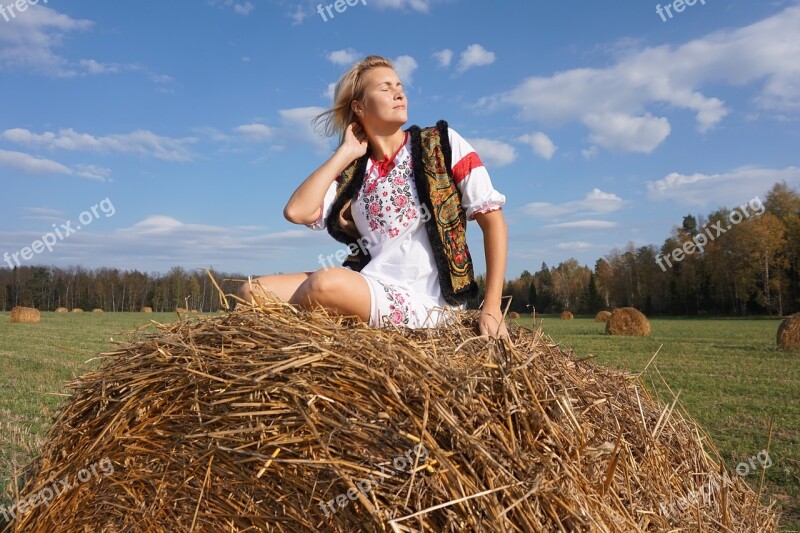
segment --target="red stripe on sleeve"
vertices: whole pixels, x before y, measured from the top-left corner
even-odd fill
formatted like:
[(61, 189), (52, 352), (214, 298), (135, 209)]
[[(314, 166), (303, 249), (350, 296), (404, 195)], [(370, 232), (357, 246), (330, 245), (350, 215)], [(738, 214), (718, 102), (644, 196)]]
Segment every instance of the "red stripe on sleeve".
[(477, 153), (473, 151), (468, 154), (459, 161), (452, 169), (454, 179), (455, 183), (458, 183), (468, 176), (472, 170), (484, 166)]

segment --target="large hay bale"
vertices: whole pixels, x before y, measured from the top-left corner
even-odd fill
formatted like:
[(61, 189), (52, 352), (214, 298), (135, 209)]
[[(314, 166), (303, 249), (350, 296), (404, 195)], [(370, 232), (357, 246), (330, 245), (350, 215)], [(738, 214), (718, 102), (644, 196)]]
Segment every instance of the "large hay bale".
[(777, 333), (776, 342), (779, 348), (792, 351), (800, 350), (800, 313), (796, 313), (783, 320), (779, 326)]
[(56, 479), (76, 479), (80, 471), (99, 464), (87, 481), (16, 517), (12, 531), (262, 531), (299, 532), (392, 531), (423, 531), (427, 532), (717, 530), (724, 523), (734, 532), (775, 532), (777, 516), (734, 474), (723, 499), (715, 492), (710, 503), (687, 512), (660, 512), (710, 480), (719, 481), (722, 461), (706, 433), (678, 411), (667, 409), (649, 394), (640, 378), (581, 359), (542, 335), (508, 322), (512, 345), (476, 336), (477, 313), (461, 313), (456, 322), (432, 331), (369, 327), (352, 317), (329, 316), (324, 310), (304, 311), (277, 300), (256, 308), (172, 323), (106, 354), (103, 366), (79, 379), (27, 473), (19, 498), (27, 498)]
[(35, 308), (16, 306), (10, 311), (9, 319), (11, 323), (39, 323), (41, 319), (40, 312)]
[(104, 310), (101, 308), (95, 308), (91, 310), (93, 311), (91, 312), (96, 313), (104, 313)]
[(75, 308), (71, 311), (74, 313), (82, 313), (85, 311), (81, 308)]
[(632, 307), (622, 307), (614, 310), (611, 314), (606, 323), (606, 333), (612, 335), (637, 336), (644, 336), (649, 335), (651, 330), (649, 322), (643, 313)]
[(141, 310), (142, 313), (152, 313), (153, 311), (154, 310), (150, 307), (142, 307)]
[(574, 315), (570, 311), (566, 310), (561, 313), (560, 318), (563, 320), (572, 320), (574, 319)]
[(520, 318), (520, 314), (517, 312), (513, 311), (508, 314), (509, 318), (514, 319), (518, 319)]
[(57, 313), (68, 313), (69, 311), (69, 309), (65, 307), (59, 307), (54, 311)]
[(603, 323), (607, 322), (608, 318), (611, 316), (611, 312), (604, 310), (598, 312), (595, 317), (595, 322)]

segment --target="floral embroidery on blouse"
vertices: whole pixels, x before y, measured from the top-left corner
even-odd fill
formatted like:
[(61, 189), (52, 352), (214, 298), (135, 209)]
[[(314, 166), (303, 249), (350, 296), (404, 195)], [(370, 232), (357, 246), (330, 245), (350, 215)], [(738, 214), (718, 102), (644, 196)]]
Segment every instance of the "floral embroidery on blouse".
[(388, 317), (392, 324), (399, 325), (408, 325), (411, 315), (416, 321), (417, 315), (416, 310), (410, 310), (409, 304), (411, 299), (408, 291), (395, 290), (394, 286), (385, 283), (379, 280), (377, 280), (383, 288), (386, 294), (389, 304), (390, 311)]
[[(377, 178), (365, 184), (363, 195), (359, 200), (365, 208), (370, 230), (377, 231), (381, 234), (393, 238), (400, 234), (400, 230), (394, 222), (401, 223), (403, 228), (408, 227), (411, 221), (419, 217), (412, 195), (411, 184), (412, 171), (408, 157), (383, 178)], [(384, 181), (384, 186), (378, 189), (378, 182)]]

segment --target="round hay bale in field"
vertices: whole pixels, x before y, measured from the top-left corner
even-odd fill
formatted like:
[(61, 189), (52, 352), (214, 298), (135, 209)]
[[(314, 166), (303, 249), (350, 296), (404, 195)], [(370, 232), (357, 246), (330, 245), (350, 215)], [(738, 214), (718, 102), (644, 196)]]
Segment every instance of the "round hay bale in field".
[(643, 313), (632, 307), (622, 307), (614, 310), (611, 314), (607, 321), (605, 330), (607, 334), (613, 335), (634, 336), (644, 336), (649, 335), (651, 331), (649, 322)]
[(783, 320), (779, 326), (777, 333), (776, 341), (779, 348), (794, 351), (800, 350), (800, 313), (796, 313)]
[(195, 309), (191, 310), (191, 313), (194, 314), (199, 314), (200, 312), (199, 310)]
[(154, 310), (150, 307), (142, 307), (141, 310), (142, 313), (152, 313), (153, 311)]
[(520, 314), (517, 312), (513, 311), (508, 314), (509, 318), (514, 319), (518, 319), (520, 318)]
[(81, 308), (75, 308), (71, 311), (74, 313), (82, 313), (85, 311)]
[(566, 310), (561, 313), (560, 318), (563, 320), (572, 320), (574, 319), (574, 315), (570, 311)]
[(54, 311), (57, 313), (68, 313), (69, 311), (69, 309), (65, 307), (59, 307)]
[(611, 316), (611, 312), (603, 310), (598, 312), (595, 317), (595, 322), (603, 323), (607, 322), (608, 318)]
[(95, 308), (91, 310), (93, 311), (91, 312), (96, 313), (104, 313), (104, 310), (101, 308)]
[(40, 312), (35, 308), (16, 306), (10, 311), (9, 319), (11, 323), (39, 323), (41, 319)]
[(687, 511), (663, 512), (710, 481), (723, 486), (723, 462), (706, 432), (678, 410), (662, 412), (665, 406), (649, 394), (641, 378), (583, 360), (549, 339), (509, 321), (510, 343), (476, 336), (477, 313), (458, 313), (453, 323), (426, 330), (369, 327), (354, 317), (337, 317), (320, 308), (310, 312), (276, 300), (224, 314), (165, 324), (104, 354), (102, 366), (74, 382), (72, 397), (60, 409), (37, 458), (26, 469), (18, 501), (25, 501), (56, 479), (89, 479), (12, 519), (11, 531), (73, 530), (152, 532), (195, 531), (367, 532), (610, 531), (715, 530), (724, 522), (737, 532), (776, 532), (777, 516), (737, 474), (727, 474), (726, 497)]
[(190, 311), (186, 308), (179, 308), (181, 307), (177, 308), (174, 310), (178, 313), (187, 313)]

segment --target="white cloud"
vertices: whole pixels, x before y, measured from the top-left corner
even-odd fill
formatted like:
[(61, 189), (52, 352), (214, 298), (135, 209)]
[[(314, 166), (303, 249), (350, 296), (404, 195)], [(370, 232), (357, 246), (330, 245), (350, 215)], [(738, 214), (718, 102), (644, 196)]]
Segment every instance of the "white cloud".
[[(775, 15), (745, 27), (717, 31), (679, 46), (662, 45), (624, 54), (607, 68), (578, 68), (556, 73), (548, 77), (529, 77), (511, 91), (482, 98), (478, 104), (493, 109), (505, 105), (518, 107), (524, 119), (551, 124), (560, 124), (576, 121), (585, 123), (597, 145), (623, 151), (650, 152), (665, 139), (669, 131), (667, 118), (655, 118), (648, 113), (648, 106), (669, 107), (694, 111), (698, 131), (706, 132), (718, 125), (730, 111), (720, 98), (700, 92), (705, 86), (711, 90), (724, 84), (738, 86), (760, 83), (753, 101), (757, 107), (768, 110), (793, 111), (800, 109), (800, 39), (796, 36), (800, 23), (800, 6), (794, 5)], [(636, 132), (644, 135), (644, 139), (636, 138)]]
[(110, 169), (88, 164), (81, 164), (75, 166), (75, 175), (89, 179), (104, 182), (109, 180), (111, 173)]
[(31, 207), (23, 207), (22, 210), (23, 214), (22, 219), (41, 220), (49, 222), (61, 222), (66, 220), (64, 211), (47, 208)]
[(18, 13), (12, 24), (2, 21), (2, 31), (0, 31), (0, 69), (11, 70), (23, 70), (55, 77), (70, 77), (78, 74), (79, 70), (65, 58), (58, 54), (55, 50), (61, 47), (65, 37), (70, 33), (88, 30), (94, 25), (92, 21), (74, 19), (40, 4), (31, 6), (23, 13)]
[(599, 151), (597, 147), (595, 146), (591, 146), (590, 148), (586, 149), (582, 149), (581, 152), (582, 156), (587, 160), (595, 159), (594, 158), (598, 156)]
[(327, 85), (325, 92), (324, 91), (323, 95), (326, 100), (332, 103), (335, 96), (335, 94), (336, 82), (332, 82)]
[(428, 13), (435, 0), (369, 0), (369, 3), (381, 9), (408, 9), (419, 12)]
[(108, 181), (111, 171), (108, 169), (91, 165), (76, 165), (75, 169), (71, 169), (65, 165), (53, 160), (37, 157), (26, 153), (13, 151), (0, 150), (0, 167), (6, 167), (30, 175), (73, 175), (97, 181)]
[(586, 250), (594, 248), (601, 248), (606, 245), (601, 245), (593, 244), (583, 241), (575, 241), (573, 242), (566, 242), (557, 244), (556, 247), (559, 250), (577, 251)]
[(592, 131), (589, 138), (592, 143), (613, 151), (628, 152), (651, 153), (671, 133), (671, 127), (667, 119), (653, 117), (648, 113), (644, 116), (637, 117), (628, 115), (606, 113), (608, 114), (590, 114), (584, 117), (583, 122)]
[(513, 146), (502, 142), (490, 139), (475, 138), (471, 138), (466, 141), (471, 145), (482, 160), (492, 166), (504, 166), (512, 163), (516, 158), (516, 151)]
[(522, 208), (523, 212), (534, 217), (545, 218), (559, 218), (572, 215), (579, 215), (584, 216), (588, 215), (607, 214), (614, 212), (622, 208), (624, 204), (624, 200), (615, 194), (611, 193), (606, 193), (595, 187), (584, 199), (557, 204), (541, 202), (533, 202), (526, 205)]
[(581, 221), (567, 222), (547, 225), (545, 228), (558, 229), (610, 229), (618, 226), (618, 224), (614, 222), (597, 220), (585, 220)]
[[(170, 76), (156, 73), (147, 68), (140, 65), (132, 64), (108, 63), (100, 63), (93, 59), (82, 59), (77, 64), (80, 68), (78, 74), (85, 75), (117, 74), (123, 72), (135, 72), (140, 73), (154, 83), (159, 84), (166, 84), (175, 80)], [(175, 92), (170, 90), (162, 89), (160, 92)]]
[(413, 85), (413, 72), (417, 69), (418, 65), (416, 61), (412, 56), (404, 55), (396, 58), (392, 62), (395, 71), (402, 82), (408, 86)]
[(84, 68), (87, 73), (92, 74), (119, 73), (119, 66), (111, 64), (104, 65), (92, 59), (88, 60), (84, 59), (79, 62), (80, 66)]
[(360, 60), (360, 54), (351, 48), (333, 51), (328, 54), (327, 59), (335, 65), (346, 66), (351, 66)]
[(464, 72), (471, 68), (492, 64), (496, 58), (495, 54), (485, 49), (480, 44), (472, 44), (460, 54), (460, 58), (457, 70), (460, 72)]
[(70, 151), (110, 152), (139, 154), (164, 160), (179, 161), (189, 161), (193, 158), (188, 146), (197, 140), (194, 138), (173, 138), (160, 136), (146, 130), (140, 130), (125, 134), (120, 134), (98, 137), (89, 134), (77, 132), (70, 128), (60, 130), (56, 133), (48, 132), (37, 134), (25, 129), (16, 128), (3, 131), (0, 136), (12, 142), (30, 147), (39, 147), (52, 150), (59, 149)]
[(70, 34), (91, 29), (94, 25), (93, 21), (74, 19), (41, 4), (29, 5), (25, 12), (17, 13), (15, 18), (8, 23), (0, 20), (0, 70), (19, 70), (52, 77), (65, 78), (90, 75), (115, 74), (125, 71), (141, 73), (154, 83), (161, 84), (172, 81), (171, 77), (155, 73), (142, 65), (111, 63), (101, 63), (93, 59), (82, 59), (75, 61), (65, 58), (57, 52)]
[(234, 12), (238, 14), (246, 16), (250, 14), (255, 8), (254, 4), (248, 1), (241, 3), (236, 3), (234, 6)]
[[(99, 251), (95, 242), (93, 254), (102, 254), (110, 260), (119, 257), (136, 257), (136, 264), (159, 262), (169, 267), (174, 265), (175, 257), (181, 257), (182, 264), (195, 264), (204, 265), (229, 261), (231, 257), (236, 257), (237, 264), (244, 259), (270, 260), (271, 257), (295, 254), (308, 247), (308, 242), (318, 242), (321, 238), (306, 229), (293, 229), (265, 234), (259, 229), (253, 230), (184, 222), (168, 215), (151, 215), (131, 226), (113, 231), (113, 239)], [(85, 253), (92, 253), (91, 248)]]
[(800, 187), (800, 168), (792, 166), (782, 169), (747, 167), (739, 168), (727, 173), (713, 174), (696, 173), (692, 174), (671, 173), (659, 180), (647, 182), (647, 197), (652, 200), (671, 200), (683, 205), (706, 206), (718, 207), (723, 205), (733, 207), (765, 193), (777, 182), (784, 181), (792, 187)]
[(518, 138), (518, 141), (530, 145), (534, 152), (539, 156), (547, 160), (550, 160), (558, 148), (548, 136), (542, 132), (538, 132), (531, 134), (526, 134)]
[(246, 140), (257, 142), (268, 140), (274, 137), (275, 133), (275, 129), (263, 124), (257, 123), (256, 123), (242, 125), (237, 127), (236, 131), (243, 135)]
[[(180, 258), (180, 264), (186, 268), (214, 266), (228, 271), (241, 269), (244, 263), (261, 270), (266, 263), (277, 271), (280, 265), (289, 266), (283, 258), (306, 255), (312, 269), (317, 260), (316, 255), (332, 245), (322, 235), (304, 228), (266, 233), (260, 228), (226, 227), (201, 223), (186, 222), (167, 215), (157, 214), (145, 217), (131, 226), (115, 229), (113, 225), (114, 219), (110, 219), (101, 211), (100, 217), (89, 226), (57, 244), (52, 251), (38, 256), (28, 264), (41, 264), (65, 266), (79, 264), (88, 267), (113, 267), (130, 268), (133, 264), (138, 268), (165, 271), (176, 264), (176, 258)], [(65, 219), (60, 212), (33, 211), (34, 216), (54, 218), (43, 223), (44, 218), (33, 219), (32, 230), (11, 232), (0, 230), (0, 241), (10, 250), (18, 250), (41, 237), (43, 231), (49, 231), (50, 223)], [(311, 255), (309, 249), (320, 250)]]
[(0, 150), (0, 165), (20, 171), (27, 174), (41, 175), (48, 174), (71, 174), (71, 170), (64, 165), (55, 161), (36, 157), (25, 153), (13, 151)]
[(279, 111), (283, 125), (280, 138), (291, 142), (295, 141), (310, 144), (319, 153), (325, 153), (330, 151), (327, 139), (316, 132), (311, 121), (315, 116), (327, 110), (321, 107), (306, 107), (300, 108), (283, 109)]
[(225, 0), (209, 0), (210, 5), (223, 7), (232, 9), (234, 13), (244, 16), (248, 15), (255, 9), (255, 5), (249, 1)]
[(292, 20), (292, 25), (298, 25), (302, 24), (305, 19), (307, 15), (306, 11), (302, 5), (297, 5), (293, 11), (288, 15)]
[(436, 52), (432, 55), (436, 60), (440, 67), (449, 67), (451, 63), (453, 55), (453, 51), (449, 49), (443, 49), (443, 50)]

